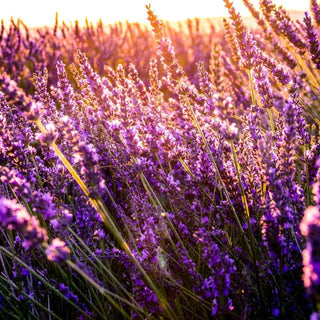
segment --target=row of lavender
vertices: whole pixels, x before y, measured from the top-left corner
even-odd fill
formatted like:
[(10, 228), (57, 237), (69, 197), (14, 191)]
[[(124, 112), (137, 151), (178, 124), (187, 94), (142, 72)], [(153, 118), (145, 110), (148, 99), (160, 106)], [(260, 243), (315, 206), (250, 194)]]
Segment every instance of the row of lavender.
[(309, 319), (318, 319), (320, 311), (320, 176), (319, 165), (320, 146), (319, 123), (320, 51), (317, 33), (320, 28), (320, 5), (311, 0), (310, 13), (301, 21), (293, 21), (285, 10), (268, 0), (260, 0), (260, 10), (255, 9), (248, 0), (243, 0), (257, 22), (257, 27), (249, 32), (230, 1), (224, 0), (230, 16), (223, 21), (224, 31), (218, 32), (208, 25), (206, 31), (201, 30), (199, 19), (177, 30), (161, 23), (148, 6), (147, 11), (153, 33), (139, 25), (93, 26), (89, 24), (84, 28), (56, 24), (54, 28), (30, 31), (21, 21), (1, 30), (0, 120), (0, 319)]
[[(85, 52), (90, 64), (99, 74), (103, 74), (105, 64), (114, 68), (120, 63), (127, 68), (130, 62), (134, 64), (140, 76), (144, 81), (148, 81), (148, 69), (146, 65), (156, 51), (152, 34), (147, 26), (131, 23), (120, 23), (104, 26), (101, 21), (95, 26), (86, 22), (86, 27), (80, 27), (77, 21), (72, 25), (66, 25), (64, 22), (60, 23), (57, 14), (54, 28), (46, 27), (39, 29), (28, 28), (21, 20), (11, 20), (11, 24), (6, 28), (2, 20), (0, 34), (1, 51), (0, 58), (0, 65), (20, 87), (24, 87), (25, 93), (34, 94), (34, 88), (31, 80), (34, 72), (47, 69), (50, 84), (56, 83), (56, 62), (61, 61), (68, 65), (74, 62), (74, 53), (78, 50)], [(176, 28), (166, 23), (166, 31), (172, 40), (181, 64), (190, 77), (195, 77), (196, 63), (200, 60), (209, 61), (212, 38), (220, 37), (219, 33), (210, 21), (200, 23), (199, 19), (186, 21), (188, 23), (179, 23)]]

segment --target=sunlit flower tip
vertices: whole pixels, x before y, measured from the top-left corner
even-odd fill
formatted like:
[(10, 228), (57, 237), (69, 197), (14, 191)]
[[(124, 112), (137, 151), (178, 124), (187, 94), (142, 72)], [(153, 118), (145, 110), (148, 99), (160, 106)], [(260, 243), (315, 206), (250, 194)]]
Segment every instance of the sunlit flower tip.
[(227, 138), (232, 140), (235, 139), (237, 135), (239, 130), (238, 129), (235, 123), (232, 123), (228, 128), (227, 134)]
[(37, 121), (40, 117), (41, 106), (39, 102), (33, 102), (31, 105), (29, 110), (25, 114), (25, 116), (28, 120), (33, 121)]
[(48, 261), (53, 261), (59, 264), (60, 264), (64, 262), (69, 259), (69, 258), (71, 251), (67, 246), (66, 243), (58, 238), (54, 238), (56, 239), (53, 239), (51, 244), (49, 245), (45, 251), (47, 256)]
[(305, 211), (304, 216), (300, 224), (300, 230), (302, 235), (307, 236), (309, 235), (311, 225), (316, 225), (320, 227), (320, 213), (318, 207), (314, 206), (309, 206)]
[(19, 204), (14, 200), (10, 200), (5, 198), (1, 198), (0, 201), (0, 224), (1, 224), (11, 230), (21, 231), (25, 231), (28, 225), (30, 219), (30, 215), (26, 210), (24, 207)]
[[(314, 196), (313, 195), (313, 199), (317, 205), (318, 204), (320, 203), (320, 184), (319, 182), (315, 182), (317, 183), (314, 183), (312, 187), (312, 191)], [(318, 162), (317, 165), (318, 167)]]
[(69, 224), (72, 220), (73, 218), (73, 216), (72, 212), (68, 211), (70, 210), (64, 209), (62, 213), (63, 215), (67, 222), (68, 220)]
[(29, 221), (26, 229), (22, 233), (24, 236), (24, 240), (22, 244), (23, 247), (28, 250), (32, 249), (37, 248), (42, 245), (42, 244), (48, 240), (46, 229), (41, 227), (38, 219), (34, 216), (32, 216)]
[(312, 61), (317, 69), (320, 69), (320, 48), (318, 38), (318, 33), (314, 26), (313, 25), (312, 20), (311, 18), (307, 12), (305, 12), (305, 16), (303, 20), (305, 25), (305, 31), (307, 36), (308, 42), (308, 47), (311, 58)]
[(148, 16), (147, 20), (148, 19), (153, 29), (156, 39), (160, 39), (163, 35), (163, 24), (161, 20), (157, 17), (151, 9), (151, 7), (150, 5), (146, 5), (146, 7)]
[(38, 135), (38, 138), (41, 143), (46, 144), (51, 144), (55, 142), (58, 136), (57, 132), (56, 131), (55, 126), (51, 123), (47, 125), (46, 124), (45, 130), (46, 130), (45, 132)]
[(310, 320), (320, 320), (320, 313), (314, 312), (313, 312), (310, 317)]
[(71, 118), (68, 116), (66, 115), (64, 116), (60, 119), (61, 123), (70, 125), (71, 121)]
[(117, 119), (115, 119), (111, 121), (110, 120), (109, 124), (111, 131), (116, 132), (118, 132), (121, 128), (121, 122)]

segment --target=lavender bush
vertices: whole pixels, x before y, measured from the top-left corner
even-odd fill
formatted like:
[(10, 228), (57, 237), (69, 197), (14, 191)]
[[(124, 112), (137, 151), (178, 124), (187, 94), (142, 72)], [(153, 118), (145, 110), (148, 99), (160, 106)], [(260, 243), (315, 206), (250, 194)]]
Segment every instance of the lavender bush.
[(230, 0), (223, 0), (230, 16), (223, 20), (223, 30), (198, 19), (173, 27), (161, 21), (148, 5), (146, 9), (151, 28), (129, 23), (105, 26), (101, 22), (80, 27), (78, 23), (68, 26), (57, 18), (54, 28), (30, 29), (19, 20), (1, 28), (0, 125), (0, 319), (320, 319), (320, 210), (319, 55), (320, 5), (314, 0), (310, 1), (310, 11), (300, 20), (293, 20), (287, 11), (268, 0), (260, 0), (259, 8), (244, 0), (257, 24), (250, 30)]

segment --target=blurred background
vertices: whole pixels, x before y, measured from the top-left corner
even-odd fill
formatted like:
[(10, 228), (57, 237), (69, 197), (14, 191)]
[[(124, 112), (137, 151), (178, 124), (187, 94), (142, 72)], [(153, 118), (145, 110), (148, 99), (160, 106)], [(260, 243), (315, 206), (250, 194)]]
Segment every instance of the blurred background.
[[(38, 0), (10, 0), (12, 1), (1, 0), (0, 18), (7, 24), (12, 16), (15, 20), (19, 18), (30, 27), (50, 26), (54, 25), (56, 12), (58, 12), (59, 20), (68, 23), (78, 20), (79, 25), (84, 25), (86, 16), (89, 22), (96, 23), (100, 18), (104, 24), (125, 21), (147, 23), (146, 15), (145, 4), (151, 4), (152, 8), (160, 19), (174, 21), (197, 17), (200, 18), (219, 17), (227, 15), (223, 0), (199, 0), (195, 1), (187, 0), (92, 0), (56, 0), (52, 1)], [(276, 5), (283, 5), (287, 10), (302, 11), (307, 11), (309, 6), (309, 1), (275, 0)], [(248, 12), (244, 6), (241, 0), (234, 0), (233, 2), (238, 11), (244, 16), (249, 16)], [(252, 0), (252, 2), (257, 8), (259, 0)]]

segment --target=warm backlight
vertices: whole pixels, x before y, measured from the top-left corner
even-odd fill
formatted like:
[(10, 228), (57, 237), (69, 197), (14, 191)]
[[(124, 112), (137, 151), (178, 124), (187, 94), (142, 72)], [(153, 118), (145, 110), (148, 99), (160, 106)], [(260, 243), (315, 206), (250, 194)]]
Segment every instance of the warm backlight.
[[(54, 24), (55, 18), (55, 12), (59, 12), (59, 21), (63, 20), (68, 23), (78, 20), (80, 24), (84, 24), (86, 16), (89, 21), (94, 23), (101, 18), (104, 23), (110, 23), (118, 21), (132, 21), (147, 22), (146, 15), (145, 5), (150, 3), (153, 9), (160, 18), (164, 20), (183, 20), (189, 18), (198, 17), (202, 18), (209, 17), (224, 16), (228, 13), (224, 6), (223, 0), (198, 0), (194, 1), (186, 0), (92, 0), (56, 0), (52, 1), (36, 0), (11, 0), (6, 2), (1, 7), (0, 18), (8, 22), (12, 16), (15, 19), (20, 18), (29, 26), (50, 26)], [(282, 5), (287, 9), (308, 11), (308, 7), (309, 1), (275, 0), (275, 4)], [(233, 0), (235, 7), (242, 15), (249, 15), (242, 2), (242, 0)], [(252, 3), (257, 6), (259, 0), (253, 0)]]

